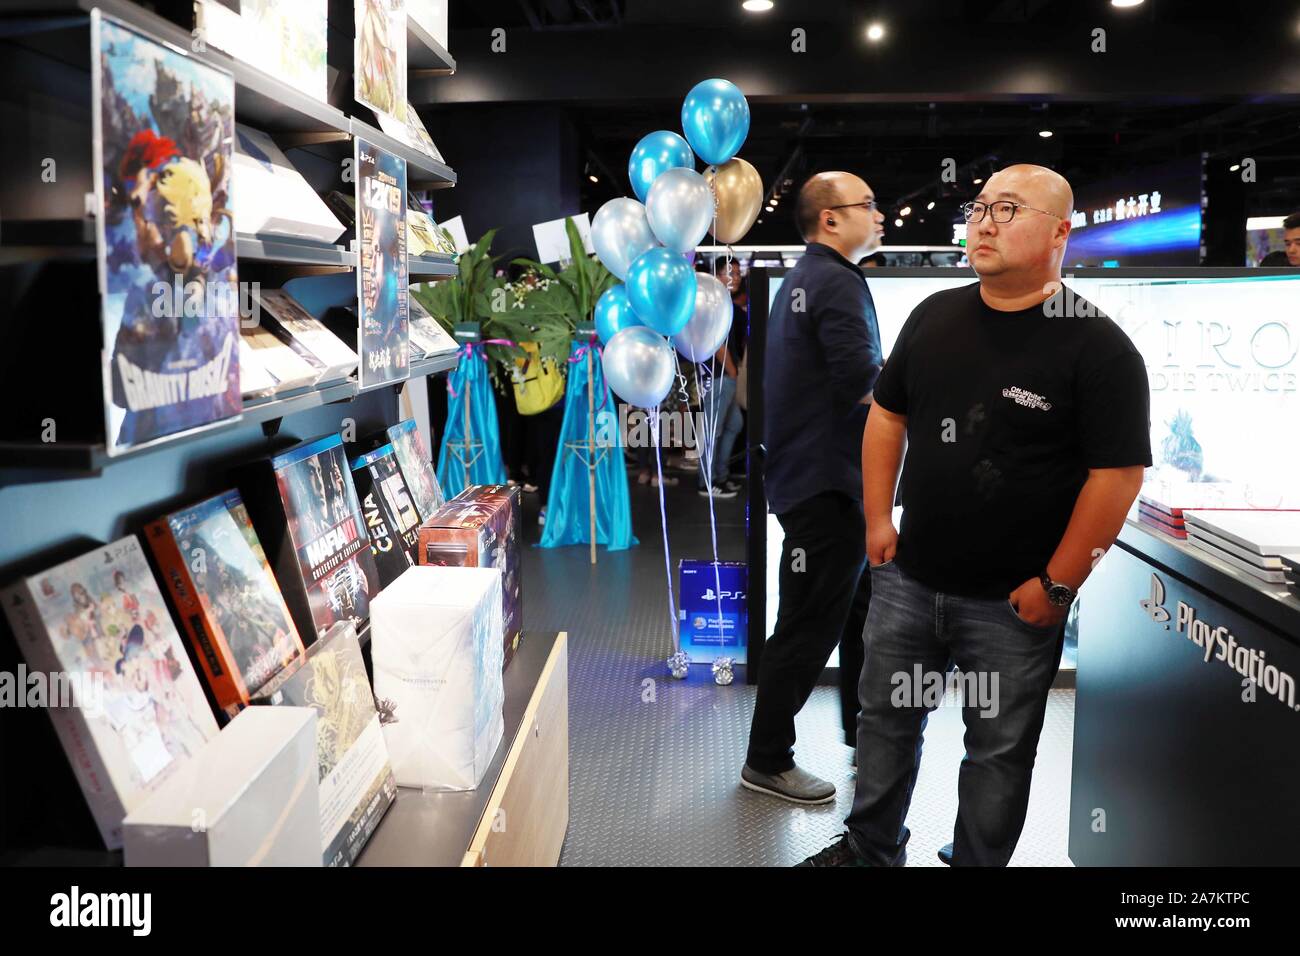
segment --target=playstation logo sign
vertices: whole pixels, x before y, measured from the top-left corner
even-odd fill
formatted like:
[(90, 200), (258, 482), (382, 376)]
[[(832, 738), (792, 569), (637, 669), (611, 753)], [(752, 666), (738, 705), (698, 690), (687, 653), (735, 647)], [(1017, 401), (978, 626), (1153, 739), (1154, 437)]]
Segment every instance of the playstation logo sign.
[(745, 591), (726, 591), (714, 592), (712, 587), (708, 587), (703, 595), (701, 595), (701, 599), (707, 601), (719, 601), (742, 600), (745, 596)]
[(1164, 607), (1165, 595), (1165, 589), (1162, 580), (1153, 572), (1151, 578), (1151, 590), (1148, 598), (1141, 601), (1140, 605), (1154, 623), (1163, 623), (1166, 630), (1169, 630), (1170, 612)]

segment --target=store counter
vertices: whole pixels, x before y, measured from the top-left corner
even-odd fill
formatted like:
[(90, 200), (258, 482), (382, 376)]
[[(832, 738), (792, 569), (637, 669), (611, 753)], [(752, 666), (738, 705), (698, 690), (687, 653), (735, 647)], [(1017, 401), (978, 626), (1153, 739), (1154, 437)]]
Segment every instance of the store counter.
[(1081, 591), (1077, 686), (1068, 854), (1076, 865), (1160, 866), (1165, 865), (1293, 865), (1300, 853), (1300, 601), (1282, 586), (1265, 583), (1185, 542), (1130, 520)]

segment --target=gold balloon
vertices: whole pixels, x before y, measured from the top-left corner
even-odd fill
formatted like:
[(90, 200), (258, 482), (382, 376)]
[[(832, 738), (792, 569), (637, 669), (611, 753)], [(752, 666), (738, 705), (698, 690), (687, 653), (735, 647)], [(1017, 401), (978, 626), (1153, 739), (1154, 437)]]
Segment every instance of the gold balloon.
[(757, 218), (762, 203), (763, 185), (760, 176), (754, 167), (743, 159), (736, 157), (721, 166), (709, 168), (704, 174), (716, 197), (716, 216), (711, 231), (717, 241), (726, 244), (737, 242), (747, 233)]

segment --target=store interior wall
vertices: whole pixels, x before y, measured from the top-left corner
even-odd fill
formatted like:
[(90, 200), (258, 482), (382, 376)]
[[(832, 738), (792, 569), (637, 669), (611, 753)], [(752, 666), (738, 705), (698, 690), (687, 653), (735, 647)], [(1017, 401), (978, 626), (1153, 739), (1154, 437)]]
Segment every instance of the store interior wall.
[(576, 132), (566, 111), (559, 107), (492, 106), (470, 110), (454, 110), (426, 115), (426, 122), (441, 151), (453, 162), (459, 177), (456, 188), (433, 192), (433, 215), (438, 222), (462, 215), (469, 241), (476, 242), (488, 229), (500, 228), (492, 249), (505, 265), (516, 256), (537, 257), (532, 225), (581, 213), (578, 180), (581, 163)]

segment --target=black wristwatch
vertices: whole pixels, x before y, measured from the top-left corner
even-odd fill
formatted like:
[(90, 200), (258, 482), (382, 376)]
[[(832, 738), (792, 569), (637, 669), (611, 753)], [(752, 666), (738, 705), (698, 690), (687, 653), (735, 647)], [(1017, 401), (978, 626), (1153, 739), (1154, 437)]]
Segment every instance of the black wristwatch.
[(1049, 602), (1054, 606), (1067, 607), (1072, 603), (1078, 593), (1067, 585), (1055, 582), (1045, 572), (1040, 575), (1040, 582), (1047, 594)]

